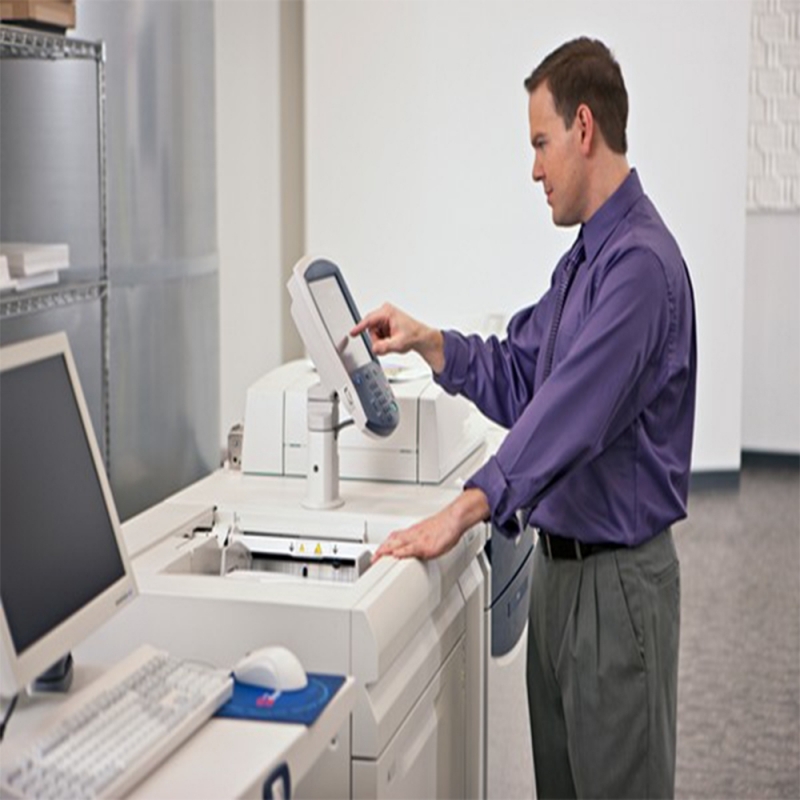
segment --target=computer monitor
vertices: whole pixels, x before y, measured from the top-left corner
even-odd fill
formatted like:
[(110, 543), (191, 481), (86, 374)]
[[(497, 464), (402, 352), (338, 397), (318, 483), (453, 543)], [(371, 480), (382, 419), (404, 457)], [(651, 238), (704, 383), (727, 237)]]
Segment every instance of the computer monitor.
[(349, 333), (361, 318), (339, 267), (327, 259), (306, 256), (295, 265), (288, 287), (292, 299), (291, 314), (326, 389), (337, 394), (361, 431), (379, 437), (389, 436), (399, 424), (399, 408), (387, 378), (372, 349), (366, 332), (352, 338)]
[(111, 491), (66, 335), (62, 333), (0, 348), (0, 606), (0, 695), (13, 696), (65, 656), (83, 640), (135, 598), (136, 588)]

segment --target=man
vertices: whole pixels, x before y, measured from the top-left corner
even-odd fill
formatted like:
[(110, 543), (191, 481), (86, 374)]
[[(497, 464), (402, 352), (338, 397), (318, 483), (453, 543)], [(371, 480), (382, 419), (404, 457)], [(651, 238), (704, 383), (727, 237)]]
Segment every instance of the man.
[(432, 558), (452, 548), (467, 529), (483, 519), (512, 536), (526, 523), (540, 530), (533, 563), (528, 660), (528, 692), (539, 797), (654, 797), (674, 794), (679, 616), (679, 566), (669, 526), (685, 516), (694, 418), (696, 361), (694, 303), (688, 274), (678, 247), (626, 161), (627, 95), (620, 68), (604, 44), (581, 37), (556, 49), (528, 77), (530, 139), (534, 150), (533, 180), (542, 184), (556, 226), (581, 226), (576, 242), (556, 266), (550, 290), (535, 304), (512, 317), (504, 341), (435, 330), (387, 304), (366, 316), (352, 333), (369, 330), (377, 354), (415, 350), (427, 360), (438, 382), (449, 392), (463, 394), (509, 431), (497, 453), (472, 476), (457, 499), (434, 516), (386, 539), (375, 556)]

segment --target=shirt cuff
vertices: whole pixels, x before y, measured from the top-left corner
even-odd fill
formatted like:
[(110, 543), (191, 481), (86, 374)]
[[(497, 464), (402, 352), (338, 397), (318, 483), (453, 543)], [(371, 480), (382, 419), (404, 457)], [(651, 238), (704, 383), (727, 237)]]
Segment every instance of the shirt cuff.
[(469, 359), (468, 344), (456, 331), (442, 331), (444, 346), (444, 369), (439, 373), (434, 375), (434, 381), (451, 394), (458, 393), (465, 384)]
[(500, 467), (496, 457), (492, 456), (484, 465), (465, 482), (464, 489), (477, 488), (482, 490), (486, 496), (489, 503), (493, 527), (511, 537), (517, 536), (521, 530), (519, 520), (513, 508), (509, 509), (507, 500), (509, 491), (507, 480)]

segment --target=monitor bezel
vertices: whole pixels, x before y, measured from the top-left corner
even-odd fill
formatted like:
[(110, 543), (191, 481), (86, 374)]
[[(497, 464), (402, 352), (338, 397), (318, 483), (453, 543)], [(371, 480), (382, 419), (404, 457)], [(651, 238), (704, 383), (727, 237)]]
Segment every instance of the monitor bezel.
[[(344, 406), (359, 430), (371, 438), (385, 438), (393, 433), (399, 421), (396, 403), (394, 419), (377, 419), (374, 405), (368, 408), (364, 402), (375, 401), (374, 393), (369, 384), (381, 385), (394, 403), (394, 396), (366, 331), (359, 334), (370, 357), (370, 362), (351, 371), (345, 363), (334, 342), (311, 288), (314, 282), (333, 277), (356, 325), (361, 318), (354, 300), (338, 266), (324, 257), (305, 256), (296, 263), (287, 286), (292, 298), (290, 312), (308, 353), (319, 375), (321, 386), (344, 402)], [(359, 392), (354, 383), (355, 375), (364, 378)], [(371, 375), (365, 377), (364, 370), (372, 371)]]
[(131, 562), (125, 545), (120, 522), (101, 452), (99, 448), (67, 335), (62, 332), (0, 347), (0, 381), (3, 374), (12, 369), (56, 357), (63, 358), (94, 466), (123, 567), (123, 575), (103, 591), (36, 641), (20, 652), (16, 651), (3, 605), (0, 601), (0, 696), (9, 697), (21, 691), (46, 670), (69, 653), (90, 635), (130, 603), (138, 594)]

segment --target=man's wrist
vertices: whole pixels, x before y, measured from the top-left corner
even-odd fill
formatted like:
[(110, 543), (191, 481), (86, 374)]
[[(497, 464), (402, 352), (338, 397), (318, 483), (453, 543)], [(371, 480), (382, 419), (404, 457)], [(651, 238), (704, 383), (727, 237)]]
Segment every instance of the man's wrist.
[(435, 374), (440, 373), (444, 368), (445, 363), (444, 354), (444, 338), (443, 334), (440, 330), (433, 328), (426, 328), (421, 335), (416, 349), (429, 365)]
[(476, 524), (486, 520), (491, 516), (491, 508), (487, 497), (481, 488), (472, 487), (463, 491), (461, 495), (452, 503), (455, 524), (462, 533)]

